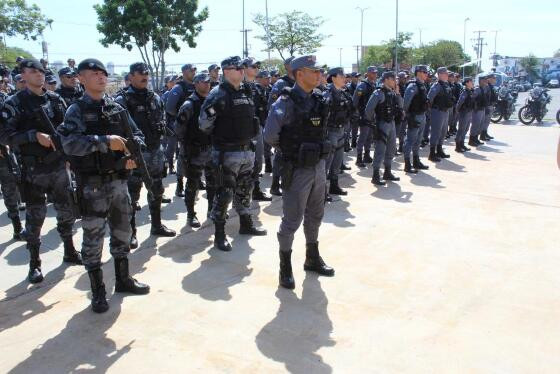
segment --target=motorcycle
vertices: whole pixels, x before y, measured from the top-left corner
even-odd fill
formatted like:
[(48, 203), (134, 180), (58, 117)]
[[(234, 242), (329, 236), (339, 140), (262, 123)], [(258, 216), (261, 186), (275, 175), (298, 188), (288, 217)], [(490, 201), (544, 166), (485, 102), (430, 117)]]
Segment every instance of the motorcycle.
[(515, 111), (515, 104), (517, 99), (518, 93), (516, 90), (511, 90), (507, 87), (503, 86), (505, 87), (501, 87), (498, 93), (498, 100), (490, 120), (494, 123), (498, 123), (502, 118), (507, 121), (509, 120), (511, 116)]
[(548, 111), (546, 107), (551, 101), (551, 96), (547, 94), (548, 90), (541, 87), (536, 87), (531, 90), (524, 106), (519, 110), (518, 115), (519, 119), (523, 124), (528, 125), (532, 123), (536, 119), (540, 123)]
[(560, 123), (560, 109), (559, 109), (556, 114), (556, 120), (559, 125)]

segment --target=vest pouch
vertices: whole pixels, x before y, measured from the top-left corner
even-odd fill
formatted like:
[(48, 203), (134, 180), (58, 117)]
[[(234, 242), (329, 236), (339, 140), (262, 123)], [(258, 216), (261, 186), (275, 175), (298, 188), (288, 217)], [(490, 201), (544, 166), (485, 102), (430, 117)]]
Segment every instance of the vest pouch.
[(301, 143), (298, 154), (298, 166), (303, 167), (313, 167), (320, 161), (321, 157), (321, 145), (316, 143)]

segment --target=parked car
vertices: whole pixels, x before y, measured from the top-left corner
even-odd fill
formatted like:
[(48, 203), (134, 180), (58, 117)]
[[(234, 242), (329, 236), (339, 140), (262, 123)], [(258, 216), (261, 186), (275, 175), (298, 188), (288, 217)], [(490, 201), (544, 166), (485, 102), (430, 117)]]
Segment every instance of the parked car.
[(550, 79), (546, 86), (549, 88), (560, 88), (560, 83), (558, 79)]

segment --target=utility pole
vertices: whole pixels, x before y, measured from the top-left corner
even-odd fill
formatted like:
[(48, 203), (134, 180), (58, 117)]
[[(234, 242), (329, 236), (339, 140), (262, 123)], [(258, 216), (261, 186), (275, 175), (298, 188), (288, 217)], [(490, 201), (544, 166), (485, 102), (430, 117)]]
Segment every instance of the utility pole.
[(243, 0), (242, 3), (242, 18), (243, 28), (241, 31), (243, 35), (243, 58), (247, 58), (249, 54), (248, 49), (248, 32), (253, 30), (247, 29), (245, 27), (245, 0)]
[(396, 0), (396, 17), (395, 40), (395, 60), (394, 58), (395, 64), (395, 74), (398, 74), (398, 28), (398, 0)]
[(497, 66), (497, 35), (500, 30), (493, 30), (489, 32), (493, 32), (495, 33), (494, 44), (493, 64), (494, 67)]
[[(266, 24), (266, 30), (268, 42), (268, 43), (270, 47), (271, 42), (269, 29), (269, 25), (268, 6), (268, 0), (265, 0), (265, 6)], [(268, 57), (269, 63), (271, 58), (270, 48), (268, 51)]]
[(360, 69), (360, 65), (359, 52), (360, 46), (356, 46), (358, 45), (354, 46), (356, 50), (357, 71), (359, 74)]
[(422, 28), (418, 28), (419, 32), (419, 47), (422, 47), (422, 30), (423, 30)]
[[(464, 19), (464, 30), (463, 47), (463, 53), (466, 54), (466, 25), (467, 21), (470, 21), (470, 18), (468, 17)], [(462, 77), (466, 76), (465, 75), (465, 66), (463, 66), (462, 71)], [(466, 61), (463, 61), (463, 63), (466, 63)]]
[(479, 73), (481, 69), (482, 50), (484, 45), (487, 45), (487, 43), (484, 43), (484, 39), (481, 35), (487, 31), (480, 30), (476, 30), (478, 31), (473, 31), (474, 34), (478, 34), (478, 37), (477, 37), (472, 40), (476, 43), (474, 47), (474, 48), (477, 53), (477, 57), (478, 61), (477, 66), (477, 73)]
[[(363, 19), (364, 13), (369, 7), (364, 8), (358, 7), (355, 8), (361, 12), (360, 35), (360, 56), (363, 60)], [(358, 67), (358, 71), (359, 69), (359, 58), (357, 63)]]
[(339, 52), (339, 66), (342, 67), (342, 49), (344, 48), (338, 48)]

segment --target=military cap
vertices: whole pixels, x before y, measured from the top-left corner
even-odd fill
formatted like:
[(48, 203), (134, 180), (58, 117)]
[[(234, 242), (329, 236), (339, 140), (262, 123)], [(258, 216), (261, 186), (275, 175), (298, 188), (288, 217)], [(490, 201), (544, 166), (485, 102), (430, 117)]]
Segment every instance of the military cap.
[(193, 79), (193, 83), (204, 82), (209, 82), (210, 80), (210, 78), (208, 74), (204, 73), (199, 73), (195, 75)]
[(14, 80), (15, 82), (19, 82), (23, 80), (23, 78), (21, 74), (17, 74), (16, 76), (15, 74)]
[(219, 70), (220, 68), (221, 67), (216, 64), (213, 64), (209, 66), (208, 69), (209, 72), (214, 70), (217, 69)]
[(58, 77), (67, 75), (68, 76), (74, 76), (76, 75), (76, 71), (73, 68), (69, 67), (64, 67), (58, 71), (58, 75), (60, 76)]
[(88, 58), (80, 62), (77, 69), (78, 73), (82, 71), (83, 70), (88, 70), (101, 71), (105, 73), (105, 75), (108, 75), (107, 71), (103, 63), (96, 59), (92, 58)]
[(425, 65), (416, 65), (414, 71), (415, 74), (419, 72), (429, 73), (428, 72), (428, 67)]
[(279, 72), (277, 71), (279, 70), (271, 70), (270, 73), (271, 76), (280, 76)]
[(54, 75), (48, 75), (45, 77), (45, 81), (49, 84), (56, 84), (57, 82), (57, 81)]
[(45, 72), (44, 68), (40, 62), (33, 58), (27, 58), (20, 61), (20, 68), (22, 69), (26, 67), (29, 68), (34, 68), (41, 71), (41, 72), (45, 73)]
[(473, 81), (471, 77), (465, 77), (463, 80), (463, 85), (467, 85), (465, 84), (468, 83), (470, 81), (472, 82)]
[(357, 72), (352, 72), (351, 75), (352, 78), (357, 78), (361, 76), (361, 74)]
[(486, 79), (496, 78), (494, 77), (496, 76), (495, 73), (491, 72), (492, 73), (488, 73), (486, 76)]
[(351, 78), (352, 76), (352, 74), (350, 73), (346, 73), (345, 76), (347, 78)]
[(381, 80), (384, 81), (384, 80), (392, 78), (395, 79), (395, 73), (392, 71), (384, 71), (382, 75)]
[(446, 67), (438, 67), (437, 70), (437, 74), (448, 74), (448, 71)]
[(488, 75), (483, 73), (481, 73), (478, 78), (480, 79), (478, 80), (484, 79), (484, 80), (488, 79)]
[(329, 70), (327, 75), (330, 76), (344, 75), (344, 72), (342, 67), (335, 67), (337, 68), (332, 68)]
[(141, 74), (149, 74), (149, 69), (147, 65), (145, 63), (141, 62), (137, 62), (132, 64), (131, 64), (129, 68), (129, 73), (132, 73), (130, 74), (137, 72)]
[(242, 67), (242, 61), (240, 57), (238, 56), (230, 56), (222, 61), (221, 63), (221, 67), (222, 69), (233, 68), (237, 68)]
[(23, 59), (24, 61), (24, 57), (20, 56), (19, 55), (16, 59), (16, 63), (18, 63), (22, 61)]
[(250, 67), (259, 68), (261, 63), (261, 62), (251, 57), (248, 57), (242, 60), (242, 64), (246, 66), (246, 67)]
[(268, 78), (270, 77), (270, 73), (269, 72), (265, 70), (261, 70), (257, 75), (257, 78)]
[(306, 55), (293, 59), (293, 60), (290, 64), (292, 70), (296, 70), (304, 68), (307, 68), (319, 71), (320, 69), (316, 64), (316, 57), (313, 55)]
[(373, 66), (369, 66), (367, 69), (367, 73), (377, 73), (378, 71), (377, 67)]
[(461, 77), (461, 74), (460, 73), (456, 73), (454, 74), (455, 78), (457, 78)]
[(295, 56), (292, 56), (290, 57), (286, 59), (285, 58), (284, 65), (286, 66), (291, 65), (291, 63), (295, 58)]
[(181, 71), (192, 70), (197, 70), (197, 68), (192, 64), (189, 63), (185, 64), (181, 67)]

